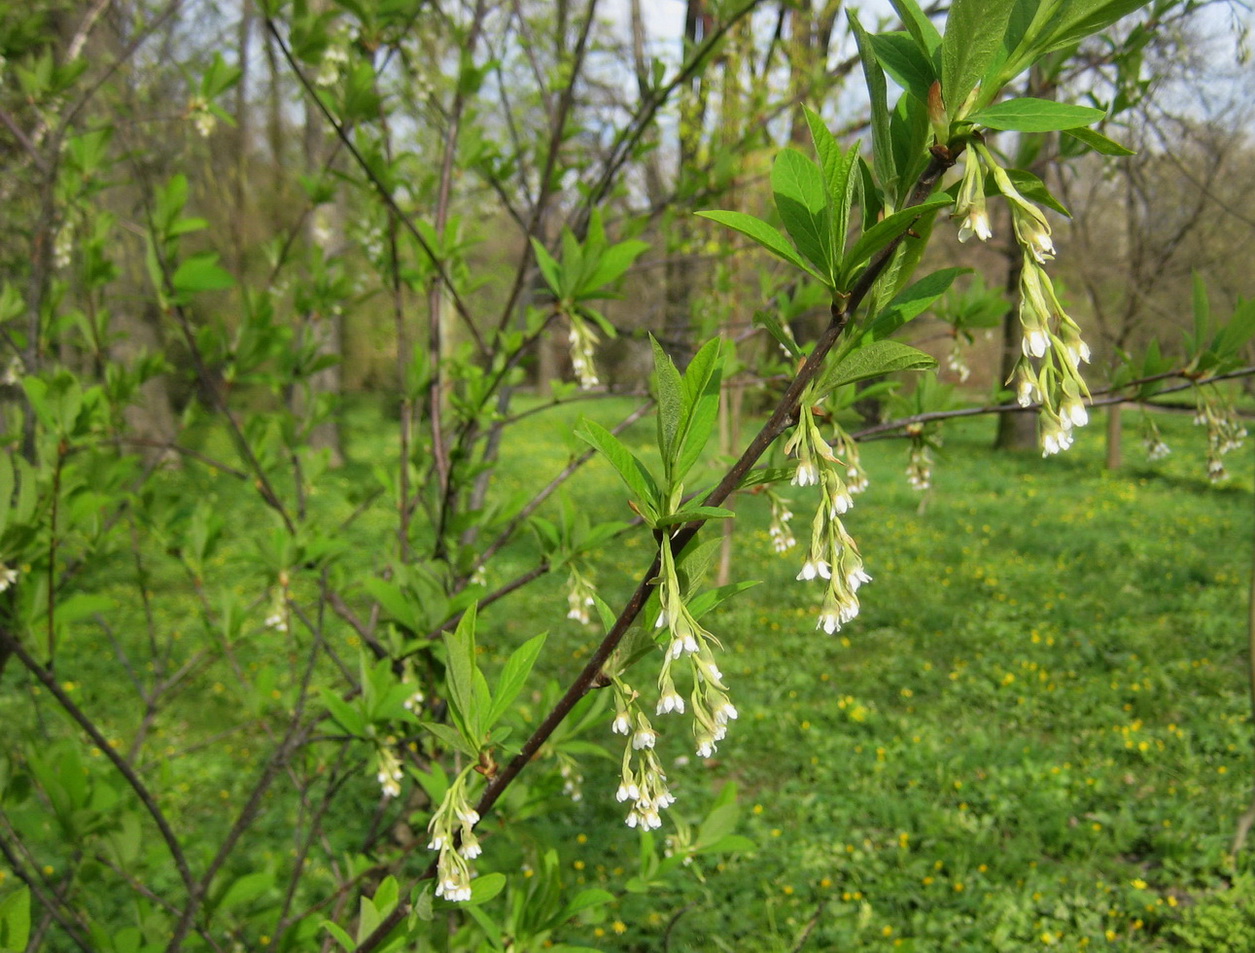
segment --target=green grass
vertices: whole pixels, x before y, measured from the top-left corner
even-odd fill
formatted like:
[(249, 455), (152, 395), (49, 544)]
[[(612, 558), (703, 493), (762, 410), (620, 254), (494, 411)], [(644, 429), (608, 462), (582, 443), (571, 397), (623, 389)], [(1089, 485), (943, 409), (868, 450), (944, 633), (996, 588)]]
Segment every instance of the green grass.
[[(685, 724), (671, 715), (655, 719), (678, 802), (668, 813), (683, 825), (698, 824), (723, 785), (736, 783), (752, 851), (698, 858), (678, 882), (646, 892), (625, 889), (638, 870), (641, 842), (615, 801), (618, 756), (584, 762), (584, 798), (577, 804), (560, 798), (552, 759), (528, 769), (545, 802), (510, 835), (486, 823), (481, 872), (535, 861), (536, 843), (557, 848), (569, 886), (604, 885), (619, 899), (570, 926), (561, 939), (609, 950), (791, 950), (804, 933), (810, 950), (1223, 949), (1188, 937), (1224, 933), (1230, 910), (1250, 921), (1255, 905), (1248, 879), (1219, 894), (1251, 861), (1225, 857), (1235, 821), (1249, 797), (1251, 765), (1245, 666), (1246, 589), (1252, 554), (1252, 470), (1247, 449), (1230, 456), (1231, 482), (1213, 489), (1204, 477), (1204, 435), (1183, 416), (1164, 416), (1160, 425), (1175, 454), (1147, 466), (1130, 427), (1123, 472), (1101, 470), (1101, 423), (1091, 424), (1068, 454), (1054, 459), (991, 452), (992, 421), (951, 424), (925, 507), (904, 480), (906, 444), (881, 440), (862, 450), (873, 485), (845, 520), (875, 581), (860, 591), (863, 613), (835, 637), (814, 629), (820, 588), (795, 581), (802, 552), (772, 553), (763, 500), (747, 495), (737, 502), (736, 576), (763, 582), (703, 620), (725, 646), (720, 662), (741, 715), (713, 760), (694, 758)], [(222, 515), (230, 534), (207, 563), (205, 591), (230, 590), (248, 620), (229, 655), (212, 651), (150, 732), (144, 769), (180, 828), (201, 825), (203, 864), (253, 778), (268, 741), (260, 727), (292, 702), (291, 685), (251, 682), (288, 648), (260, 630), (268, 579), (263, 552), (274, 522), (247, 488), (190, 467), (159, 478), (150, 520), (136, 531), (160, 550), (184, 538), (186, 513), (175, 511), (190, 489)], [(482, 612), (479, 639), (489, 668), (539, 629), (552, 634), (522, 708), (525, 720), (542, 715), (541, 685), (570, 681), (600, 636), (567, 619), (563, 575), (557, 572)], [(611, 425), (631, 408), (611, 399), (536, 415), (506, 444), (499, 489), (505, 495), (535, 488), (582, 448), (570, 431), (582, 412)], [(59, 674), (111, 736), (129, 743), (141, 716), (104, 631), (84, 623)], [(320, 480), (309, 507), (342, 517), (369, 495), (374, 462), (387, 458), (392, 439), (373, 406), (353, 409), (349, 466)], [(179, 665), (193, 658), (212, 626), (177, 564), (154, 556), (147, 568), (157, 628)], [(342, 534), (341, 583), (377, 569), (395, 549), (382, 500)], [(121, 551), (85, 576), (88, 585), (117, 597), (113, 635), (137, 650), (144, 637), (129, 555)], [(602, 594), (617, 608), (649, 562), (654, 542), (640, 529), (610, 547), (595, 566)], [(606, 463), (597, 460), (570, 483), (568, 498), (595, 518), (630, 519), (623, 492)], [(284, 868), (290, 814), (275, 802), (232, 869)], [(488, 565), (489, 589), (535, 564), (536, 544), (524, 535)], [(331, 618), (328, 639), (355, 666), (357, 636)], [(787, 488), (803, 546), (813, 492)], [(607, 713), (585, 737), (618, 752)], [(70, 728), (42, 723), (37, 730), (50, 752)], [(14, 694), (0, 708), (13, 725), (30, 715)], [(359, 803), (377, 803), (375, 783), (363, 764)], [(12, 815), (33, 830), (41, 823), (37, 800)], [(653, 424), (641, 423), (624, 439), (647, 449)], [(631, 681), (648, 692), (656, 661), (647, 660)], [(315, 864), (307, 888), (312, 898), (331, 880)], [(427, 863), (422, 851), (411, 857), (411, 875)], [(239, 722), (244, 730), (221, 737), (222, 726)]]

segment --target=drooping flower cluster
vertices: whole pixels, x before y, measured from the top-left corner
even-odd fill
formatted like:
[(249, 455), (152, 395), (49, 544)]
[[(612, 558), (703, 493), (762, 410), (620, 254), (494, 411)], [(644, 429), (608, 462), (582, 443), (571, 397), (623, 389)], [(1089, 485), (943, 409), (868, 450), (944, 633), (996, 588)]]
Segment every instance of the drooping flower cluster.
[(722, 674), (715, 661), (712, 647), (720, 647), (717, 639), (696, 621), (684, 599), (671, 548), (671, 538), (665, 535), (660, 544), (660, 567), (659, 596), (661, 608), (656, 627), (667, 629), (668, 639), (658, 681), (659, 697), (656, 714), (685, 713), (685, 702), (676, 689), (673, 669), (678, 665), (687, 667), (692, 685), (689, 700), (697, 755), (710, 758), (726, 735), (729, 721), (737, 718), (737, 712), (728, 697)]
[(1194, 420), (1196, 425), (1206, 426), (1208, 431), (1207, 466), (1209, 480), (1213, 483), (1220, 483), (1229, 477), (1222, 459), (1224, 455), (1241, 447), (1248, 432), (1238, 418), (1232, 404), (1225, 402), (1214, 386), (1195, 387), (1196, 413)]
[(572, 367), (579, 381), (581, 389), (588, 390), (596, 387), (599, 383), (594, 362), (594, 351), (599, 338), (589, 324), (578, 316), (573, 314), (569, 316), (570, 324), (569, 342)]
[(401, 682), (411, 688), (411, 692), (402, 704), (405, 709), (416, 714), (421, 713), (426, 697), (419, 683), (418, 677), (415, 671), (413, 661), (407, 658), (404, 664)]
[(189, 102), (187, 108), (187, 116), (191, 121), (197, 133), (203, 138), (208, 138), (216, 127), (218, 120), (216, 115), (212, 112), (208, 101), (203, 96), (195, 96)]
[(288, 629), (288, 610), (285, 591), (281, 585), (273, 592), (268, 613), (264, 621), (266, 627), (280, 633), (286, 633)]
[(469, 765), (451, 783), (428, 825), (429, 838), (428, 849), (438, 851), (436, 895), (450, 901), (463, 902), (471, 899), (470, 881), (472, 873), (468, 862), (481, 855), (482, 849), (473, 827), (480, 819), (478, 812), (471, 805), (466, 792), (467, 777), (476, 765)]
[(0, 376), (0, 385), (9, 386), (15, 386), (20, 384), (22, 379), (25, 374), (25, 365), (20, 355), (15, 353), (10, 358)]
[(971, 369), (967, 362), (959, 337), (957, 333), (947, 357), (947, 368), (956, 375), (961, 383), (966, 382), (971, 374)]
[(595, 588), (589, 579), (578, 569), (573, 566), (568, 581), (568, 609), (567, 618), (578, 622), (586, 626), (591, 623), (590, 609), (595, 605)]
[(778, 553), (786, 552), (796, 545), (796, 539), (789, 525), (794, 515), (788, 508), (787, 501), (769, 488), (763, 489), (769, 500), (771, 517), (768, 531), (773, 550)]
[(931, 489), (932, 467), (932, 457), (928, 443), (924, 436), (924, 431), (922, 425), (914, 424), (905, 429), (910, 440), (910, 446), (906, 473), (908, 484), (914, 489), (921, 492)]
[[(629, 827), (651, 830), (661, 827), (660, 812), (676, 801), (666, 782), (666, 776), (654, 750), (658, 735), (639, 703), (639, 695), (626, 683), (617, 677), (612, 680), (616, 709), (612, 730), (627, 737), (621, 764), (621, 779), (615, 798), (620, 802), (631, 802), (626, 822)], [(668, 702), (667, 711), (684, 712), (683, 701), (673, 694), (673, 698), (660, 700), (659, 711), (663, 711), (664, 700)]]
[(315, 85), (324, 88), (334, 86), (339, 80), (350, 60), (348, 47), (349, 37), (345, 35), (330, 43), (324, 51), (313, 81)]
[(404, 777), (400, 761), (394, 753), (390, 744), (382, 744), (376, 750), (376, 778), (381, 787), (382, 794), (385, 799), (399, 796), (401, 790), (400, 783)]
[(1023, 255), (1020, 283), (1019, 317), (1023, 334), (1023, 354), (1012, 376), (1019, 404), (1026, 407), (1038, 402), (1043, 456), (1067, 450), (1073, 439), (1073, 430), (1089, 422), (1084, 400), (1090, 396), (1079, 367), (1090, 360), (1090, 349), (1082, 339), (1079, 327), (1064, 310), (1043, 265), (1055, 255), (1050, 226), (1042, 211), (1018, 190), (1011, 178), (982, 143), (974, 140), (965, 154), (965, 169), (953, 215), (960, 220), (959, 239), (964, 241), (973, 234), (986, 241), (991, 235), (984, 193), (984, 172), (989, 171), (997, 189), (1009, 205), (1014, 231)]
[(15, 584), (18, 578), (18, 571), (0, 562), (0, 593), (2, 593)]
[(1171, 450), (1168, 444), (1164, 441), (1157, 425), (1149, 415), (1143, 413), (1142, 422), (1142, 442), (1147, 454), (1148, 460), (1153, 461), (1161, 460), (1170, 454)]
[(865, 572), (861, 555), (840, 519), (853, 505), (852, 491), (839, 472), (840, 463), (818, 429), (809, 403), (804, 397), (797, 428), (785, 447), (786, 452), (793, 453), (799, 461), (793, 482), (796, 486), (820, 485), (821, 499), (812, 522), (810, 544), (806, 560), (797, 576), (800, 581), (826, 580), (826, 592), (817, 625), (830, 635), (857, 616), (859, 610), (858, 589), (872, 578)]
[(844, 481), (846, 488), (851, 495), (856, 495), (867, 490), (869, 481), (862, 467), (858, 445), (841, 426), (833, 422), (834, 435), (831, 441), (831, 446), (836, 457), (844, 462), (846, 467)]
[(559, 774), (563, 782), (563, 788), (562, 793), (572, 801), (577, 803), (581, 801), (583, 796), (583, 784), (584, 778), (578, 769), (578, 765), (573, 758), (562, 752), (558, 752), (557, 757), (559, 764)]

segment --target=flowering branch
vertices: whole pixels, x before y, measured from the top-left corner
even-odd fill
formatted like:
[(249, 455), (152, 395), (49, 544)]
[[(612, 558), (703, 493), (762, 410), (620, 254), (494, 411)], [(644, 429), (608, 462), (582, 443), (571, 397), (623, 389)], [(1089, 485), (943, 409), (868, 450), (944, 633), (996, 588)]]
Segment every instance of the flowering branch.
[[(826, 358), (907, 234), (905, 230), (874, 258), (848, 295), (834, 298), (831, 320), (765, 424), (716, 487), (702, 500), (705, 506), (718, 506), (734, 492), (759, 458), (794, 421), (803, 392), (818, 375)], [(578, 703), (590, 690), (610, 683), (603, 668), (645, 606), (657, 586), (656, 580), (662, 567), (660, 555), (655, 557), (605, 637), (555, 706), (523, 744), (518, 754), (490, 780), (474, 809), (478, 819), (484, 817)], [(939, 146), (915, 185), (906, 209), (923, 203), (958, 157)], [(395, 928), (410, 914), (410, 903), (402, 902), (357, 947), (355, 953), (368, 953), (378, 948)], [(704, 517), (685, 524), (670, 540), (671, 553), (679, 555), (707, 521)], [(430, 879), (437, 873), (434, 862), (420, 879)]]

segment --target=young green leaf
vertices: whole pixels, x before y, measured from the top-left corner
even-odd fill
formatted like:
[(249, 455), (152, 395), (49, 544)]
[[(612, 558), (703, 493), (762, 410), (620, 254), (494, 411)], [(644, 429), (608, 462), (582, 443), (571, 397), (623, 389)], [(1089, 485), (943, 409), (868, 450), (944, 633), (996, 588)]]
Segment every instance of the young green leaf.
[(762, 220), (748, 214), (734, 211), (711, 210), (700, 211), (695, 214), (739, 231), (779, 257), (809, 274), (831, 288), (833, 283), (830, 277), (825, 277), (793, 249), (778, 230)]
[(760, 584), (760, 581), (747, 580), (704, 591), (691, 599), (688, 604), (690, 611), (695, 619), (699, 619), (725, 601), (733, 596)]
[(891, 144), (890, 115), (888, 107), (885, 74), (877, 59), (869, 36), (862, 26), (854, 10), (850, 9), (847, 14), (861, 60), (870, 103), (873, 153), (873, 167), (878, 183), (887, 194), (895, 194), (898, 174), (893, 165), (894, 154)]
[(658, 447), (668, 476), (673, 475), (675, 458), (678, 452), (676, 439), (686, 423), (686, 410), (683, 383), (679, 372), (674, 363), (655, 338), (650, 335), (654, 359), (654, 372), (653, 379), (658, 407), (657, 417)]
[(909, 34), (902, 31), (871, 35), (871, 45), (877, 60), (887, 74), (921, 104), (927, 106), (929, 88), (938, 78), (932, 62), (920, 49)]
[(366, 724), (364, 717), (358, 708), (346, 702), (337, 694), (329, 689), (323, 688), (320, 692), (323, 703), (335, 722), (348, 734), (357, 737), (364, 736)]
[(940, 270), (924, 277), (901, 292), (879, 313), (869, 322), (861, 340), (879, 341), (887, 338), (899, 328), (929, 308), (934, 301), (947, 291), (955, 279), (961, 274), (968, 273), (971, 269), (954, 267)]
[(685, 412), (685, 421), (680, 437), (680, 443), (672, 476), (673, 481), (681, 480), (701, 455), (717, 423), (722, 370), (721, 342), (719, 338), (714, 338), (703, 346), (691, 361), (683, 379)]
[(577, 292), (576, 298), (602, 297), (596, 293), (618, 280), (632, 265), (638, 256), (649, 248), (649, 244), (639, 240), (628, 240), (606, 248), (597, 260), (595, 269), (581, 285)]
[(1074, 128), (1062, 130), (1063, 134), (1072, 138), (1088, 146), (1096, 152), (1102, 155), (1113, 156), (1133, 156), (1137, 152), (1087, 127)]
[[(1042, 180), (1032, 173), (1025, 170), (1009, 168), (1005, 170), (1012, 183), (1020, 194), (1038, 204), (1043, 205), (1067, 217), (1071, 217), (1071, 211), (1055, 198), (1050, 192)], [(986, 180), (988, 192), (998, 192), (996, 181), (990, 175)]]
[(926, 103), (906, 95), (900, 97), (890, 118), (890, 134), (896, 172), (898, 176), (898, 193), (887, 197), (895, 208), (901, 208), (930, 158), (927, 148), (929, 141), (929, 125)]
[(661, 518), (657, 522), (658, 527), (682, 524), (690, 521), (699, 520), (734, 518), (735, 514), (733, 511), (718, 507), (706, 506), (689, 506), (683, 508), (675, 513)]
[(1194, 321), (1194, 336), (1193, 345), (1190, 349), (1191, 355), (1198, 357), (1203, 352), (1211, 324), (1211, 317), (1209, 300), (1206, 286), (1200, 274), (1196, 270), (1192, 276), (1192, 305)]
[(1219, 331), (1209, 349), (1216, 356), (1218, 365), (1224, 368), (1236, 365), (1241, 350), (1255, 334), (1255, 299), (1249, 299), (1239, 303), (1229, 321)]
[(0, 536), (3, 535), (11, 510), (13, 491), (15, 484), (15, 477), (11, 455), (5, 451), (0, 451)]
[(468, 744), (477, 749), (483, 740), (482, 721), (487, 712), (479, 710), (478, 704), (481, 700), (476, 682), (476, 675), (482, 676), (478, 670), (475, 646), (475, 634), (477, 607), (473, 602), (464, 613), (455, 631), (443, 634), (446, 650), (446, 682), (449, 695), (450, 711)]
[(954, 0), (950, 7), (942, 47), (942, 92), (948, 118), (952, 121), (965, 118), (962, 113), (968, 97), (1000, 50), (1008, 21), (1014, 5), (1006, 0)]
[(1077, 0), (1078, 2), (1061, 5), (1061, 15), (1051, 23), (1049, 38), (1041, 47), (1039, 52), (1044, 53), (1063, 48), (1100, 32), (1118, 20), (1148, 4), (1148, 0)]
[(595, 421), (585, 419), (582, 423), (582, 431), (577, 431), (577, 435), (600, 451), (607, 458), (629, 490), (636, 496), (638, 504), (645, 510), (647, 518), (656, 518), (660, 502), (660, 496), (657, 484), (647, 468), (611, 433)]
[(771, 181), (777, 209), (788, 233), (801, 253), (826, 277), (827, 282), (831, 285), (834, 266), (831, 212), (823, 173), (812, 161), (797, 150), (786, 148), (777, 157), (772, 169)]
[(754, 316), (753, 323), (764, 328), (781, 346), (792, 357), (796, 360), (800, 360), (805, 356), (791, 335), (786, 332), (779, 319), (773, 311), (757, 311)]
[(181, 263), (171, 278), (171, 284), (176, 291), (183, 295), (197, 292), (226, 289), (234, 286), (235, 282), (233, 277), (217, 264), (218, 257), (216, 253), (206, 252), (188, 258)]
[(567, 296), (567, 289), (563, 288), (561, 267), (558, 263), (539, 241), (533, 237), (531, 243), (536, 260), (545, 281), (555, 298), (561, 300)]
[(888, 216), (860, 236), (846, 256), (842, 266), (843, 287), (853, 279), (855, 271), (875, 254), (909, 229), (915, 221), (930, 210), (950, 205), (954, 201), (951, 196), (943, 192), (931, 196), (924, 201)]
[(859, 146), (857, 142), (847, 151), (843, 150), (819, 114), (806, 107), (805, 113), (814, 146), (819, 157), (826, 191), (828, 215), (830, 222), (834, 260), (839, 261), (846, 245), (852, 201), (857, 181), (851, 174), (855, 164), (859, 159), (858, 152)]
[(1092, 125), (1105, 117), (1105, 111), (1095, 108), (1029, 97), (1021, 97), (1000, 102), (972, 112), (966, 119), (977, 124), (994, 129), (1027, 132), (1043, 132), (1073, 129)]
[(833, 366), (824, 376), (820, 389), (825, 392), (840, 386), (899, 371), (929, 369), (937, 366), (937, 361), (929, 355), (913, 347), (891, 340), (878, 340), (851, 352)]
[(512, 653), (505, 665), (499, 678), (496, 691), (493, 696), (487, 727), (491, 728), (505, 715), (524, 686), (533, 666), (545, 642), (546, 633), (541, 633), (527, 641)]
[(450, 725), (433, 722), (420, 722), (420, 726), (435, 736), (450, 751), (460, 751), (472, 758), (477, 758), (479, 754), (478, 746), (470, 744), (461, 732)]
[(891, 4), (917, 46), (930, 60), (935, 59), (942, 45), (942, 37), (926, 14), (914, 0), (890, 0)]

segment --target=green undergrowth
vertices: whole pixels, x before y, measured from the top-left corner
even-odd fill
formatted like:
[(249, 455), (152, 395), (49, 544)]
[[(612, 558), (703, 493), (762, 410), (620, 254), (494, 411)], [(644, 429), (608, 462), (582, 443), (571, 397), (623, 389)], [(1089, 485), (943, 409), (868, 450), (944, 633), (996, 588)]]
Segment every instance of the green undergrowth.
[[(537, 805), (509, 804), (529, 818), (508, 836), (486, 820), (480, 873), (535, 862), (534, 844), (556, 848), (568, 886), (605, 886), (617, 899), (571, 923), (561, 939), (613, 951), (1241, 949), (1255, 919), (1248, 859), (1227, 857), (1234, 824), (1250, 797), (1250, 731), (1245, 669), (1246, 590), (1252, 555), (1252, 469), (1247, 448), (1229, 456), (1230, 482), (1215, 488), (1205, 478), (1205, 435), (1183, 415), (1163, 414), (1158, 421), (1174, 455), (1149, 465), (1130, 427), (1121, 472), (1103, 471), (1101, 423), (1094, 422), (1063, 457), (993, 453), (991, 420), (949, 424), (931, 490), (921, 495), (906, 486), (906, 443), (883, 439), (862, 448), (871, 486), (845, 519), (872, 576), (858, 618), (833, 637), (815, 629), (821, 587), (796, 581), (815, 493), (786, 486), (800, 545), (781, 557), (770, 547), (765, 500), (748, 492), (737, 498), (734, 577), (762, 582), (702, 620), (724, 646), (720, 662), (740, 715), (714, 758), (701, 761), (675, 715), (655, 719), (677, 801), (656, 836), (643, 842), (615, 800), (619, 748), (606, 713), (586, 736), (610, 754), (584, 760), (581, 800), (564, 799), (552, 760), (535, 763)], [(192, 464), (156, 479), (153, 500), (204, 500), (225, 525), (199, 583), (173, 560), (145, 563), (151, 605), (134, 598), (135, 561), (125, 552), (82, 570), (82, 586), (113, 598), (116, 611), (78, 625), (57, 669), (69, 692), (122, 748), (130, 745), (144, 717), (117, 659), (146, 640), (145, 610), (171, 663), (196, 673), (145, 730), (141, 765), (177, 826), (204, 830), (205, 863), (259, 769), (269, 725), (293, 704), (292, 681), (274, 676), (275, 653), (298, 659), (293, 643), (265, 630), (268, 514), (247, 485)], [(385, 564), (397, 545), (373, 468), (395, 450), (394, 427), (369, 403), (349, 409), (349, 464), (322, 477), (307, 507), (340, 519), (365, 508), (336, 538), (344, 550), (331, 581), (358, 599), (355, 580)], [(565, 578), (560, 571), (481, 611), (479, 642), (490, 670), (537, 630), (551, 632), (512, 742), (544, 714), (544, 685), (570, 682), (601, 635), (566, 618)], [(583, 413), (611, 426), (632, 408), (618, 398), (536, 413), (506, 442), (498, 489), (507, 494), (532, 492), (584, 448), (571, 433)], [(679, 850), (727, 784), (735, 784), (741, 816), (735, 828), (755, 849), (696, 858), (678, 881), (649, 884), (641, 857)], [(623, 489), (603, 460), (590, 464), (541, 511), (555, 519), (562, 498), (595, 519), (631, 520)], [(626, 533), (593, 562), (601, 593), (616, 610), (650, 562), (654, 540), (640, 528)], [(284, 868), (291, 817), (280, 793), (263, 813), (234, 871)], [(69, 724), (29, 724), (18, 695), (9, 695), (0, 712), (16, 733), (41, 731), (50, 760), (79, 741)], [(525, 534), (487, 565), (486, 592), (535, 565), (536, 542)], [(206, 617), (217, 618), (223, 590), (249, 620), (229, 642), (206, 650)], [(328, 615), (328, 642), (352, 670), (361, 647), (353, 631)], [(377, 826), (425, 823), (421, 810), (395, 802), (375, 809)], [(139, 538), (173, 549), (162, 527), (186, 524), (173, 516), (135, 526)], [(645, 421), (623, 437), (648, 460), (653, 424)], [(333, 880), (314, 863), (303, 888), (312, 903)], [(648, 660), (629, 679), (650, 697), (656, 661)], [(377, 784), (363, 763), (360, 803), (379, 805)], [(200, 450), (230, 460), (226, 439), (206, 432)], [(401, 876), (418, 874), (428, 861), (418, 850)]]
[[(1227, 852), (1236, 818), (1250, 797), (1250, 742), (1244, 661), (1246, 588), (1251, 558), (1251, 469), (1247, 450), (1230, 456), (1231, 481), (1217, 488), (1206, 481), (1202, 433), (1179, 414), (1159, 421), (1176, 453), (1152, 466), (1130, 431), (1121, 472), (1104, 472), (1101, 424), (1091, 426), (1061, 458), (991, 452), (991, 421), (949, 425), (933, 488), (922, 496), (905, 485), (906, 445), (893, 440), (867, 444), (862, 455), (873, 484), (845, 520), (873, 575), (857, 619), (833, 637), (815, 629), (819, 588), (796, 581), (813, 501), (806, 490), (786, 487), (801, 544), (781, 558), (771, 551), (762, 501), (742, 497), (733, 562), (737, 575), (763, 581), (710, 618), (740, 717), (714, 759), (702, 764), (679, 729), (665, 739), (680, 800), (671, 812), (696, 824), (715, 789), (734, 781), (743, 807), (742, 830), (759, 848), (715, 863), (698, 859), (686, 890), (625, 894), (620, 906), (581, 937), (607, 949), (731, 950), (808, 948), (865, 950), (1174, 948), (1200, 932), (1182, 916), (1207, 904), (1234, 876)], [(574, 880), (609, 885), (638, 871), (638, 834), (614, 829), (616, 769), (609, 763), (588, 777), (580, 808), (552, 820), (553, 840), (571, 844)], [(649, 560), (650, 540), (644, 534), (627, 540), (600, 572), (605, 589), (623, 594)], [(590, 480), (573, 491), (611, 514), (622, 493)], [(573, 670), (596, 637), (563, 622)], [(561, 593), (554, 587), (536, 603), (536, 618), (555, 615)], [(557, 449), (565, 426), (556, 422), (550, 438)]]

